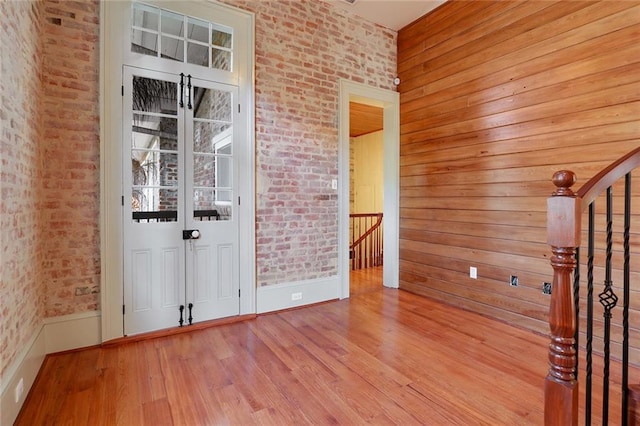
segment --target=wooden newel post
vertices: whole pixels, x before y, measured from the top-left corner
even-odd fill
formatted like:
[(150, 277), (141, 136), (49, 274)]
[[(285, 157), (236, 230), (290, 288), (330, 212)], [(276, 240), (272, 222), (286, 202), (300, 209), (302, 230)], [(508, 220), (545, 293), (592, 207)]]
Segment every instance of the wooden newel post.
[(565, 426), (578, 424), (578, 385), (576, 379), (576, 358), (574, 333), (576, 329), (576, 321), (572, 281), (572, 273), (576, 265), (575, 256), (576, 249), (580, 244), (580, 235), (581, 201), (570, 188), (576, 181), (576, 175), (570, 171), (559, 171), (553, 175), (553, 182), (557, 189), (547, 201), (547, 241), (552, 251), (551, 264), (553, 268), (553, 283), (549, 319), (550, 330), (549, 361), (550, 368), (545, 381), (545, 425), (560, 425)]

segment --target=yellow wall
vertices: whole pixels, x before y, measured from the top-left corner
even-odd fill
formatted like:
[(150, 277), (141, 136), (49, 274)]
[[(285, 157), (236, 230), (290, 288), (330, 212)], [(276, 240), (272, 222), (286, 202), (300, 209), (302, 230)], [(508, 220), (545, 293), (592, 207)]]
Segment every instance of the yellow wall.
[(383, 131), (378, 131), (373, 133), (350, 139), (351, 147), (351, 188), (352, 194), (351, 213), (373, 213), (382, 212), (383, 208)]

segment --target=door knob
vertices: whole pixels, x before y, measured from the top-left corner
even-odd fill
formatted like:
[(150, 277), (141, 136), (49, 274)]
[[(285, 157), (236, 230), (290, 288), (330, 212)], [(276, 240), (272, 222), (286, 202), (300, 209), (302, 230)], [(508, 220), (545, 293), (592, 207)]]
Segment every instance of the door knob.
[(196, 230), (183, 230), (183, 237), (182, 235), (183, 240), (186, 240), (199, 239), (201, 235), (199, 230), (195, 229)]

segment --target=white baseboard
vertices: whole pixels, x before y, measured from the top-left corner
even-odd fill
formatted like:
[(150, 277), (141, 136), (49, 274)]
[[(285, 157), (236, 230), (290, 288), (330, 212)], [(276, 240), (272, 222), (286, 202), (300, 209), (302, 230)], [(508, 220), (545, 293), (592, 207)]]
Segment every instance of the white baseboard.
[[(38, 373), (47, 354), (101, 344), (101, 328), (100, 312), (93, 311), (45, 319), (7, 370), (0, 385), (0, 425), (9, 425), (13, 424)], [(21, 378), (23, 382), (23, 392), (19, 399), (15, 399), (15, 391)]]
[(101, 315), (99, 311), (91, 311), (82, 313), (48, 318), (44, 319), (46, 350), (47, 354), (101, 344)]
[[(257, 290), (257, 313), (259, 314), (292, 308), (340, 298), (340, 280), (338, 275), (330, 277), (259, 287)], [(301, 298), (297, 300), (292, 300), (297, 293)]]
[[(42, 324), (34, 333), (12, 364), (6, 371), (0, 386), (0, 425), (9, 425), (13, 424), (24, 402), (27, 395), (33, 384), (46, 355), (45, 344), (44, 326)], [(23, 381), (23, 390), (22, 394), (16, 402), (15, 398), (15, 391), (21, 378)]]

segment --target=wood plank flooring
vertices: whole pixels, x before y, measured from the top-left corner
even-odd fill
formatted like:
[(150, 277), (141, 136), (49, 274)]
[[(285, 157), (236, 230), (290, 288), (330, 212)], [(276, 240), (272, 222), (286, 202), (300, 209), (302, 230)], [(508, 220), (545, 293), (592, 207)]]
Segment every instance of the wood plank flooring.
[(300, 309), (260, 316), (252, 320), (177, 335), (101, 348), (94, 348), (48, 357), (17, 421), (16, 425), (172, 425), (332, 424), (475, 425), (539, 425), (543, 423), (543, 383), (547, 368), (547, 338), (400, 290), (381, 288), (379, 270), (353, 273), (351, 299), (331, 302)]

